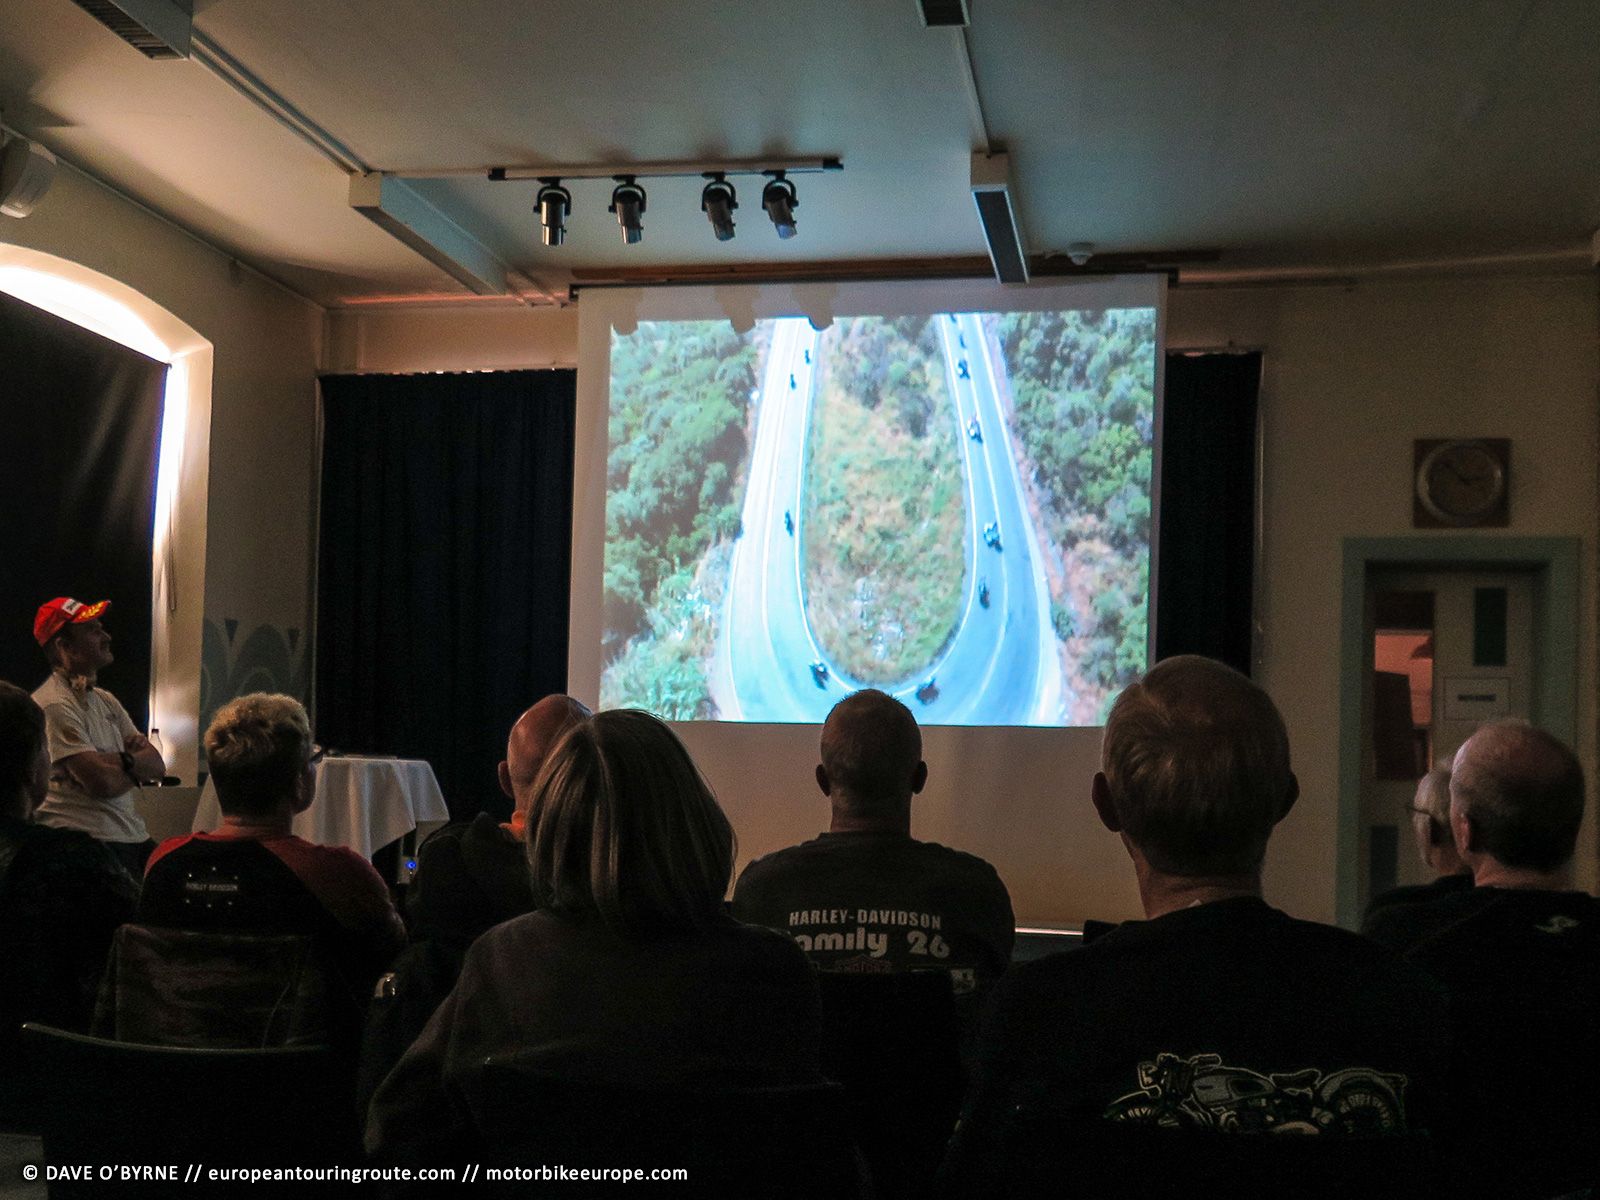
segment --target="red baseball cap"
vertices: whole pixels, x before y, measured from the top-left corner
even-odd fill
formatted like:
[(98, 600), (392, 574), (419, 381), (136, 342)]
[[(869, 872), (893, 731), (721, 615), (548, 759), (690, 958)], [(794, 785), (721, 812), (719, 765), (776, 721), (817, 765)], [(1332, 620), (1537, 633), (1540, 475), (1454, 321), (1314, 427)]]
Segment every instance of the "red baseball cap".
[(86, 622), (97, 618), (110, 608), (110, 600), (103, 600), (89, 605), (68, 597), (57, 597), (42, 605), (38, 610), (34, 624), (34, 635), (39, 645), (44, 646), (66, 625)]

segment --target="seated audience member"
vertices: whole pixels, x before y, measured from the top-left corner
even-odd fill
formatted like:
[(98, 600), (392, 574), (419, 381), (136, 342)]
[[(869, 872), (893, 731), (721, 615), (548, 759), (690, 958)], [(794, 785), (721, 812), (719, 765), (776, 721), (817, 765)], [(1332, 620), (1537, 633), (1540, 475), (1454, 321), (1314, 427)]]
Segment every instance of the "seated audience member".
[(45, 713), (50, 764), (48, 795), (39, 806), (38, 821), (52, 826), (80, 830), (103, 842), (135, 878), (141, 875), (154, 844), (134, 804), (134, 788), (160, 782), (166, 773), (162, 756), (134, 726), (126, 711), (111, 692), (96, 686), (98, 672), (112, 662), (111, 637), (99, 620), (110, 607), (109, 600), (88, 604), (60, 596), (39, 607), (33, 633), (52, 669), (49, 677), (32, 695)]
[(1444, 990), (1385, 948), (1345, 931), (1291, 918), (1261, 900), (1260, 873), (1269, 834), (1298, 796), (1284, 723), (1268, 695), (1244, 676), (1213, 660), (1184, 655), (1163, 662), (1121, 694), (1110, 713), (1091, 799), (1104, 826), (1120, 836), (1132, 862), (1147, 920), (1120, 924), (1084, 947), (1013, 967), (997, 987), (985, 1015), (975, 1082), (942, 1172), (950, 1195), (1001, 1195), (1041, 1158), (1070, 1162), (1075, 1142), (1115, 1144), (1114, 1122), (1134, 1140), (1202, 1134), (1396, 1135), (1428, 1130), (1438, 1109), (1447, 1060)]
[(1449, 816), (1451, 771), (1448, 767), (1437, 767), (1420, 779), (1410, 808), (1413, 833), (1421, 860), (1437, 877), (1428, 884), (1399, 886), (1371, 898), (1362, 919), (1361, 933), (1387, 944), (1403, 946), (1414, 940), (1410, 929), (1417, 923), (1419, 907), (1435, 899), (1472, 888), (1472, 875), (1456, 852)]
[(993, 867), (976, 856), (910, 837), (911, 803), (928, 780), (917, 723), (907, 707), (879, 690), (863, 690), (837, 703), (822, 730), (817, 784), (831, 803), (830, 830), (807, 842), (772, 853), (748, 865), (734, 891), (733, 914), (741, 920), (789, 932), (814, 964), (824, 970), (883, 972), (923, 969), (949, 970), (956, 996), (968, 996), (995, 982), (1009, 962), (1015, 931), (1009, 893)]
[(532, 910), (534, 903), (522, 835), (534, 781), (547, 751), (566, 728), (590, 715), (586, 706), (566, 695), (546, 696), (521, 715), (510, 731), (506, 759), (498, 766), (502, 789), (515, 805), (508, 825), (483, 812), (470, 821), (446, 826), (425, 842), (407, 901), (413, 942), (379, 985), (368, 1013), (361, 1054), (359, 1095), (368, 1100), (456, 983), (468, 947), (487, 929)]
[(1450, 819), (1456, 847), (1476, 882), (1472, 889), (1429, 904), (1433, 921), (1407, 955), (1449, 988), (1461, 1103), (1463, 1183), (1485, 1195), (1551, 1197), (1592, 1185), (1600, 1175), (1600, 1104), (1591, 1075), (1600, 1058), (1600, 901), (1573, 888), (1573, 855), (1586, 801), (1582, 769), (1572, 752), (1550, 734), (1524, 724), (1503, 721), (1482, 727), (1457, 751), (1451, 783)]
[(495, 1107), (495, 1097), (483, 1094), (483, 1069), (504, 1061), (593, 1083), (653, 1088), (756, 1087), (817, 1082), (819, 1015), (815, 984), (803, 957), (787, 937), (732, 921), (722, 904), (733, 866), (732, 828), (686, 750), (665, 724), (644, 712), (601, 712), (567, 730), (549, 753), (534, 786), (527, 816), (527, 845), (536, 910), (497, 926), (473, 943), (455, 989), (377, 1092), (368, 1117), (367, 1148), (385, 1161), (424, 1162), (472, 1144), (480, 1134), (469, 1113)]
[(291, 833), (292, 818), (309, 807), (314, 795), (313, 746), (307, 713), (299, 702), (288, 696), (256, 693), (235, 699), (218, 710), (203, 739), (223, 821), (217, 830), (176, 837), (161, 844), (150, 859), (137, 919), (143, 925), (211, 932), (253, 932), (229, 914), (227, 905), (210, 902), (205, 875), (219, 863), (237, 864), (248, 853), (253, 870), (271, 872), (281, 881), (284, 899), (271, 931), (309, 933), (319, 939), (355, 994), (364, 1001), (377, 978), (405, 945), (405, 930), (381, 877), (368, 861), (347, 847), (314, 845)]
[(0, 681), (0, 965), (0, 1126), (27, 1117), (14, 1109), (15, 1093), (8, 1083), (18, 1079), (16, 1057), (17, 1029), (23, 1021), (36, 1021), (71, 1030), (87, 1030), (113, 931), (133, 915), (139, 886), (107, 848), (83, 832), (34, 824), (31, 815), (46, 793), (49, 764), (44, 713), (24, 690)]
[(472, 821), (445, 827), (425, 842), (406, 904), (414, 939), (443, 942), (457, 951), (457, 961), (471, 941), (490, 927), (534, 908), (523, 839), (524, 825), (535, 779), (548, 749), (569, 726), (590, 715), (588, 708), (568, 695), (553, 695), (543, 698), (523, 713), (510, 731), (505, 761), (499, 764), (500, 787), (514, 805), (510, 822), (503, 824), (487, 813), (479, 813)]

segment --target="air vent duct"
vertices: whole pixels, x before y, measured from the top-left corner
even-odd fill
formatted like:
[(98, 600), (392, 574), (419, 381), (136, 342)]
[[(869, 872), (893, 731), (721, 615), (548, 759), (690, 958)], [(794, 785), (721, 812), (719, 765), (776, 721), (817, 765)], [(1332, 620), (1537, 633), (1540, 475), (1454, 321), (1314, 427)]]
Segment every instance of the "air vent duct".
[(978, 215), (997, 279), (1003, 283), (1024, 283), (1028, 281), (1028, 263), (1009, 178), (1009, 160), (1006, 154), (987, 154), (979, 152), (972, 155), (970, 184)]
[(967, 27), (970, 23), (969, 0), (918, 0), (919, 10), (923, 24), (931, 28)]
[(122, 40), (149, 58), (159, 60), (189, 58), (193, 19), (187, 5), (170, 0), (73, 0), (76, 4)]

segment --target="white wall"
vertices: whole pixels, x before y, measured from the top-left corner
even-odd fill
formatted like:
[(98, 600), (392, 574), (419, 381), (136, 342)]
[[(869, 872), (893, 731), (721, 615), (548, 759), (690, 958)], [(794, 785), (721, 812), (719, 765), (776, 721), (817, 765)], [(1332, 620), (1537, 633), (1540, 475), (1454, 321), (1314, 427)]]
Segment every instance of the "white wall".
[(246, 684), (303, 691), (312, 606), (312, 526), (315, 494), (316, 368), (320, 350), (322, 309), (233, 264), (224, 256), (76, 171), (62, 167), (49, 194), (27, 220), (0, 218), (0, 240), (72, 261), (119, 282), (166, 310), (211, 344), (213, 356), (209, 426), (191, 430), (188, 445), (210, 446), (208, 498), (201, 535), (180, 540), (180, 605), (204, 604), (204, 647), (186, 646), (197, 685), (203, 671), (212, 705)]
[[(1580, 754), (1593, 780), (1596, 766), (1596, 535), (1600, 512), (1600, 422), (1596, 285), (1592, 276), (1571, 274), (1554, 278), (1461, 277), (1320, 287), (1269, 286), (1173, 290), (1169, 297), (1168, 340), (1172, 347), (1247, 346), (1267, 352), (1262, 407), (1266, 439), (1262, 679), (1285, 711), (1304, 797), (1273, 839), (1266, 879), (1269, 898), (1297, 915), (1330, 921), (1334, 916), (1338, 717), (1338, 644), (1343, 538), (1409, 534), (1412, 438), (1432, 436), (1509, 436), (1515, 440), (1509, 535), (1566, 535), (1583, 539), (1579, 697)], [(336, 313), (328, 339), (337, 369), (428, 370), (569, 364), (576, 360), (576, 322), (570, 311), (395, 311)], [(742, 859), (820, 830), (826, 815), (808, 780), (775, 778), (809, 758), (809, 732), (795, 730), (779, 762), (706, 764), (740, 831)], [(1126, 915), (1135, 899), (1119, 848), (1109, 839), (1091, 880), (1061, 881), (1079, 915)], [(1018, 815), (1083, 798), (1086, 838), (1107, 837), (1088, 824), (1086, 779), (1026, 780)], [(929, 746), (935, 786), (957, 786), (962, 755), (958, 737)], [(1593, 891), (1600, 881), (1593, 806), (1581, 846), (1581, 883)], [(982, 851), (982, 828), (916, 831)], [(1052, 913), (1050, 897), (1018, 897), (1019, 912)]]

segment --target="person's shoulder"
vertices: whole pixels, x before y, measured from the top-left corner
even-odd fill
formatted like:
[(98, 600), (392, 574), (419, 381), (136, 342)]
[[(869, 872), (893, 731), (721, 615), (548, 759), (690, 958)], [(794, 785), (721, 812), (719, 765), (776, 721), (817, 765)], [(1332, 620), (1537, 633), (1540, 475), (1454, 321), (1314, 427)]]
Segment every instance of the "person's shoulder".
[(382, 878), (370, 861), (349, 847), (313, 843), (293, 834), (287, 834), (262, 840), (265, 846), (304, 878), (311, 876), (376, 887), (382, 890), (387, 900), (388, 894)]
[(743, 923), (728, 915), (718, 917), (708, 930), (709, 935), (726, 955), (737, 962), (739, 970), (754, 973), (763, 972), (785, 974), (810, 975), (811, 967), (804, 953), (789, 934), (766, 927)]
[(48, 857), (53, 863), (69, 863), (75, 866), (117, 862), (104, 845), (84, 831), (29, 822), (24, 827), (20, 840), (27, 853)]
[(817, 838), (777, 850), (750, 861), (740, 874), (735, 885), (736, 898), (742, 892), (748, 897), (749, 889), (796, 876), (805, 877), (811, 867), (828, 854), (823, 838)]
[(99, 703), (112, 712), (122, 711), (123, 707), (115, 695), (105, 688), (94, 686), (89, 692)]
[(999, 874), (995, 867), (985, 859), (975, 854), (931, 841), (918, 841), (913, 839), (911, 844), (917, 848), (915, 852), (933, 865), (943, 866), (947, 871), (965, 873), (999, 882)]
[(29, 823), (19, 839), (16, 871), (20, 869), (53, 880), (78, 892), (83, 887), (95, 888), (97, 879), (115, 891), (137, 892), (138, 883), (112, 852), (102, 843), (84, 831)]
[(1319, 963), (1349, 979), (1358, 988), (1380, 982), (1393, 989), (1411, 990), (1419, 994), (1438, 994), (1440, 990), (1436, 982), (1396, 949), (1365, 936), (1336, 926), (1294, 917), (1273, 908), (1272, 913), (1281, 921), (1278, 943), (1281, 967), (1288, 972)]
[(192, 832), (168, 838), (159, 843), (149, 856), (146, 865), (147, 874), (160, 862), (175, 852), (179, 851), (201, 839), (198, 834)]
[(75, 707), (75, 697), (71, 690), (56, 673), (52, 672), (31, 694), (33, 700), (49, 715), (54, 710), (59, 710), (64, 706)]
[(827, 842), (821, 836), (770, 852), (751, 861), (744, 870), (746, 874), (755, 871), (759, 873), (783, 868), (793, 864), (805, 862), (828, 853)]
[(767, 953), (801, 953), (790, 935), (767, 927), (743, 922), (728, 914), (722, 914), (708, 928), (709, 935), (756, 954)]

